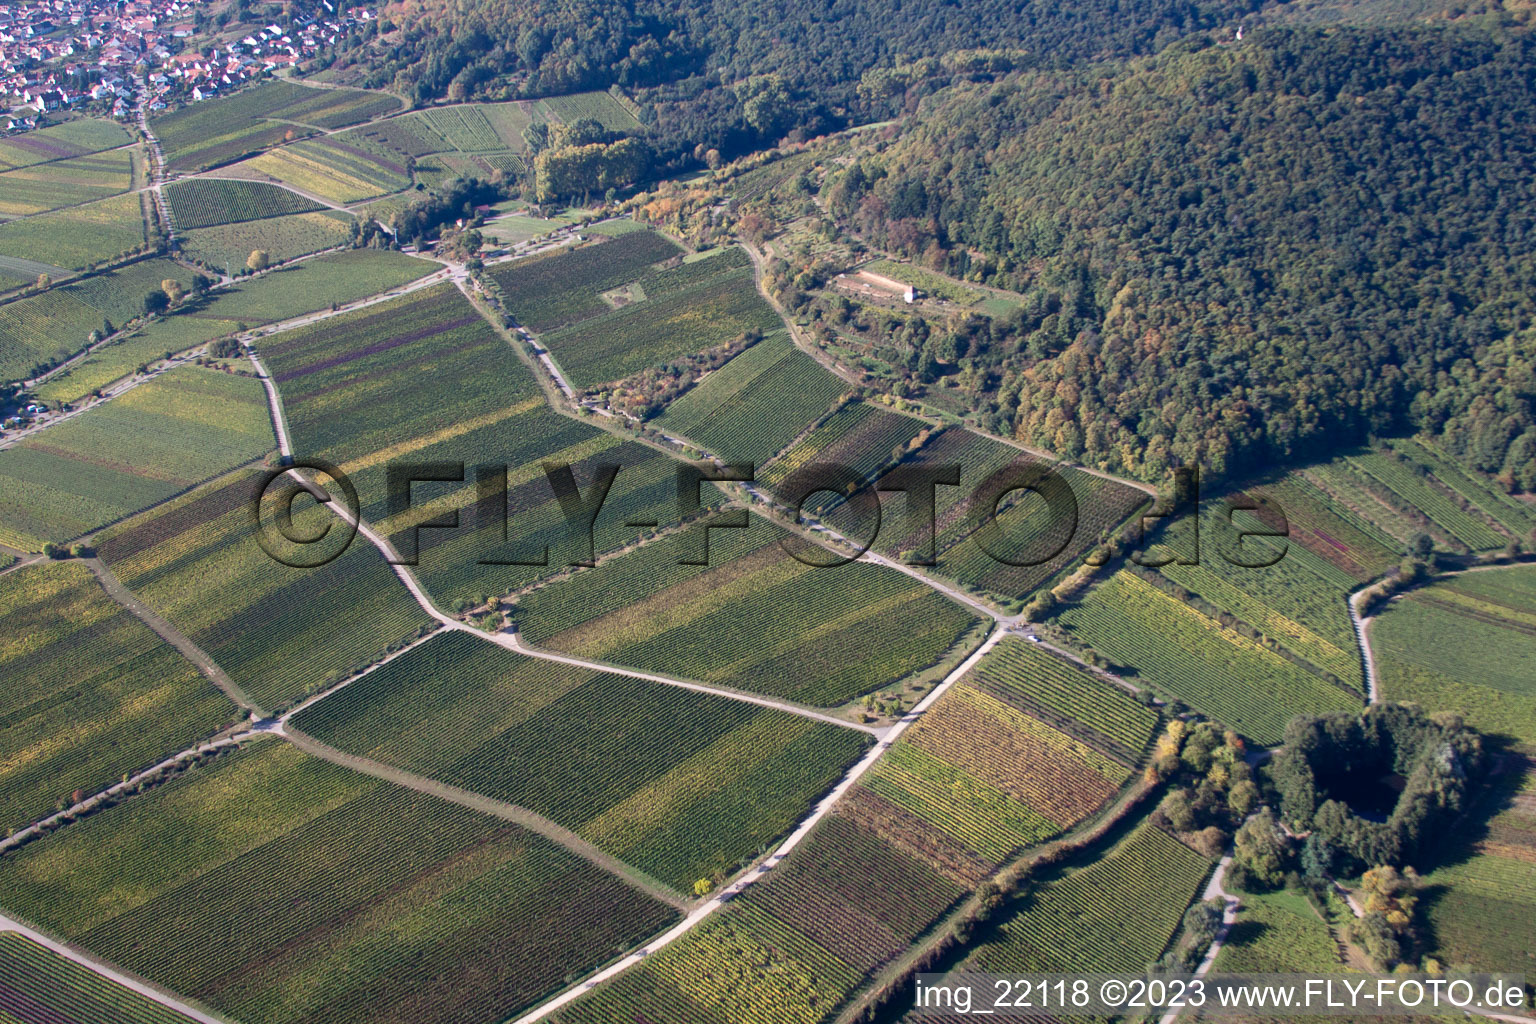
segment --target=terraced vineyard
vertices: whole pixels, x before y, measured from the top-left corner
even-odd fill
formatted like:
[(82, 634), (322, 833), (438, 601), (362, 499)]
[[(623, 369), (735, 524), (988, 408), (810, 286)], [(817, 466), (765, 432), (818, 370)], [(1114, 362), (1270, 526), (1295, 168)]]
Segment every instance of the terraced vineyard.
[(151, 128), (162, 144), (169, 170), (200, 170), (232, 162), (281, 143), (315, 133), (316, 129), (336, 129), (397, 110), (401, 101), (385, 94), (345, 90), (321, 90), (282, 80), (268, 80), (230, 95), (196, 103), (153, 119)]
[(266, 251), (274, 264), (314, 253), (351, 244), (356, 226), (356, 220), (348, 214), (328, 209), (323, 211), (295, 214), (192, 230), (182, 235), (182, 251), (187, 258), (218, 271), (237, 273), (245, 267), (249, 256), (256, 248)]
[(1210, 870), (1211, 863), (1162, 831), (1144, 824), (1102, 858), (1034, 889), (1026, 906), (1002, 922), (999, 936), (979, 948), (967, 961), (967, 968), (1001, 973), (1085, 971), (1139, 973), (1160, 955)]
[(322, 205), (281, 187), (261, 182), (220, 179), (194, 178), (171, 183), (164, 190), (176, 228), (182, 231), (324, 209)]
[(98, 1020), (129, 1024), (189, 1024), (192, 1019), (119, 985), (16, 932), (0, 932), (0, 985), (6, 994), (0, 998), (0, 1011), (10, 1020), (25, 1021), (33, 1018), (60, 1021)]
[(503, 1019), (676, 919), (675, 911), (519, 826), (312, 760), (290, 745), (268, 741), (197, 769), (129, 803), (106, 810), (0, 860), (8, 906), (148, 979), (198, 999), (235, 1018), (272, 1022), (369, 1022)]
[(170, 645), (106, 595), (84, 563), (40, 563), (0, 576), (0, 613), (6, 622), (9, 640), (0, 648), (0, 830), (18, 828), (53, 813), (60, 802), (74, 803), (74, 793), (92, 794), (208, 736), (232, 720), (238, 709)]
[(828, 412), (830, 406), (850, 388), (794, 346), (785, 332), (776, 332), (732, 359), (674, 402), (654, 422), (659, 429), (684, 435), (728, 463), (749, 462), (759, 467), (790, 445), (805, 429)]
[(0, 381), (32, 376), (85, 348), (92, 331), (102, 331), (109, 323), (115, 327), (142, 313), (145, 293), (160, 289), (163, 280), (175, 279), (185, 287), (191, 285), (191, 272), (169, 260), (158, 259), (141, 261), (33, 296), (0, 305)]
[(518, 627), (529, 641), (560, 651), (825, 706), (840, 704), (935, 663), (978, 621), (969, 613), (909, 576), (865, 561), (827, 569), (804, 565), (778, 546), (784, 531), (764, 521), (752, 521), (745, 530), (714, 530), (708, 566), (681, 565), (675, 542), (654, 543), (607, 561), (556, 586), (532, 592), (518, 601)]
[(522, 657), (462, 632), (437, 637), (296, 717), (291, 725), (331, 745), (543, 813), (618, 857), (684, 892), (700, 877), (721, 880), (789, 828), (870, 742), (859, 733), (732, 700)]
[[(1362, 663), (1348, 610), (1348, 587), (1340, 587), (1334, 568), (1300, 545), (1277, 549), (1267, 542), (1264, 546), (1275, 555), (1284, 552), (1273, 565), (1253, 569), (1234, 565), (1219, 555), (1203, 559), (1199, 565), (1170, 564), (1159, 570), (1166, 578), (1282, 644), (1289, 651), (1333, 675), (1363, 695)], [(1247, 545), (1257, 549), (1260, 544), (1250, 539)], [(1251, 553), (1242, 556), (1251, 560), (1261, 560)]]
[(1387, 604), (1369, 629), (1385, 699), (1413, 701), (1432, 708), (1454, 710), (1481, 731), (1508, 737), (1528, 750), (1536, 750), (1536, 682), (1528, 668), (1536, 659), (1536, 568), (1521, 567), (1466, 574), (1442, 580)]
[[(195, 641), (260, 704), (271, 709), (282, 707), (378, 659), (382, 654), (417, 637), (430, 623), (371, 545), (354, 543), (343, 555), (319, 569), (295, 569), (278, 563), (262, 548), (252, 528), (249, 504), (258, 478), (254, 470), (229, 474), (102, 534), (99, 551), (123, 583)], [(312, 504), (295, 509), (295, 529), (313, 531), (331, 522), (330, 513)]]
[(233, 467), (255, 460), (273, 449), (274, 439), (262, 387), (253, 379), (185, 365), (0, 452), (0, 479), (5, 483), (0, 501), (0, 535), (15, 545), (35, 550), (45, 541), (67, 541), (146, 508)]
[(600, 296), (603, 292), (640, 278), (649, 266), (681, 254), (679, 247), (659, 234), (650, 231), (629, 233), (599, 244), (587, 245), (540, 257), (498, 265), (490, 269), (489, 275), (502, 294), (506, 307), (519, 323), (535, 331), (546, 331), (602, 314), (611, 308)]
[(1286, 722), (1296, 714), (1349, 709), (1359, 706), (1361, 699), (1239, 633), (1214, 621), (1124, 569), (1098, 585), (1085, 597), (1060, 613), (1059, 619), (1078, 640), (1109, 658), (1121, 674), (1134, 673), (1152, 687), (1173, 695), (1264, 745), (1278, 743)]
[[(686, 353), (702, 351), (750, 332), (765, 333), (782, 327), (778, 316), (756, 290), (749, 261), (740, 249), (735, 248), (676, 268), (638, 275), (644, 298), (544, 335), (542, 339), (574, 384), (585, 386), (618, 379)], [(640, 238), (637, 232), (623, 238)]]

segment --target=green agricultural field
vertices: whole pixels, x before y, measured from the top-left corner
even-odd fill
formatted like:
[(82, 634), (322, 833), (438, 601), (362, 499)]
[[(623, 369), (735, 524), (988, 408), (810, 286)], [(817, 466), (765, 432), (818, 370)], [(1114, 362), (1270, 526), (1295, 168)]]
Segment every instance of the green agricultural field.
[(1416, 702), (1432, 710), (1455, 710), (1480, 731), (1506, 736), (1527, 749), (1536, 751), (1536, 681), (1529, 667), (1536, 662), (1536, 567), (1516, 567), (1450, 577), (1390, 602), (1369, 627), (1384, 698)]
[(24, 848), (0, 863), (7, 907), (147, 979), (201, 1001), (236, 1019), (273, 1024), (322, 1024), (504, 1019), (675, 920), (676, 911), (517, 825), (320, 762), (271, 739), (200, 767), (134, 801), (106, 810)]
[(286, 141), (314, 134), (317, 129), (336, 129), (399, 109), (400, 100), (384, 94), (345, 90), (321, 90), (286, 81), (268, 80), (233, 94), (193, 104), (153, 119), (151, 127), (164, 149), (169, 170), (198, 170), (230, 163)]
[(277, 268), (257, 277), (212, 292), (202, 304), (148, 324), (126, 338), (103, 347), (36, 389), (37, 397), (49, 402), (76, 402), (92, 391), (131, 373), (140, 365), (153, 363), (169, 352), (180, 352), (207, 341), (262, 324), (345, 304), (406, 283), (432, 272), (438, 265), (388, 250), (364, 249), (329, 254)]
[[(840, 409), (781, 456), (757, 473), (757, 480), (769, 490), (779, 492), (784, 482), (791, 474), (808, 466), (836, 464), (850, 468), (864, 481), (873, 480), (882, 470), (898, 462), (930, 424), (912, 417), (888, 412), (864, 402), (852, 402)], [(805, 504), (805, 509), (819, 515), (837, 500), (837, 496), (822, 491)]]
[(0, 140), (0, 171), (73, 158), (116, 148), (133, 142), (133, 138), (120, 124), (104, 119), (83, 119), (68, 122)]
[(519, 599), (516, 618), (526, 640), (560, 651), (820, 705), (838, 705), (937, 662), (976, 622), (974, 616), (907, 575), (864, 561), (828, 569), (809, 566), (788, 555), (778, 543), (784, 532), (766, 521), (752, 520), (746, 529), (712, 531), (708, 566), (679, 565), (681, 549), (673, 539), (648, 545)]
[(659, 429), (683, 435), (727, 462), (748, 462), (760, 467), (790, 445), (799, 435), (828, 412), (830, 405), (852, 388), (796, 348), (785, 333), (777, 332), (731, 359), (726, 365), (704, 377), (695, 387), (673, 402), (654, 423)]
[(263, 182), (194, 178), (171, 183), (164, 191), (177, 230), (182, 231), (320, 210), (325, 208), (320, 204), (283, 188)]
[(1128, 764), (1136, 764), (1152, 740), (1159, 720), (1158, 715), (1120, 687), (1028, 641), (1010, 637), (1001, 641), (972, 673), (976, 687)]
[(1160, 956), (1210, 870), (1210, 862), (1162, 831), (1145, 824), (1096, 861), (1034, 888), (1024, 906), (1001, 921), (997, 937), (983, 944), (968, 958), (966, 968), (1000, 973), (1087, 971), (1137, 973)]
[[(1058, 464), (1052, 465), (1005, 442), (953, 427), (932, 438), (914, 457), (928, 464), (959, 467), (959, 485), (936, 487), (936, 573), (987, 591), (1006, 603), (1031, 593), (1107, 537), (1138, 508), (1151, 500), (1142, 491)], [(976, 519), (987, 510), (972, 505), (986, 481), (1010, 479), (1007, 474), (1024, 474), (1025, 481), (1049, 468), (1070, 488), (1072, 500), (1057, 510), (1036, 492), (1016, 491), (998, 503), (995, 517), (987, 516), (997, 529), (985, 547), (976, 535)], [(902, 516), (882, 525), (877, 548), (893, 557), (906, 557), (920, 546), (928, 524)]]
[(859, 733), (740, 702), (520, 656), (466, 633), (455, 632), (435, 638), (300, 714), (290, 725), (336, 747), (536, 811), (570, 828), (606, 851), (684, 892), (700, 877), (722, 878), (785, 833), (869, 742)]
[(1120, 674), (1133, 674), (1158, 690), (1177, 697), (1265, 746), (1279, 742), (1285, 724), (1297, 714), (1358, 708), (1360, 698), (1239, 633), (1216, 622), (1130, 572), (1123, 569), (1094, 587), (1088, 594), (1062, 611), (1057, 618), (1078, 641), (1108, 657)]
[(1275, 893), (1242, 895), (1242, 907), (1213, 968), (1225, 973), (1332, 973), (1342, 970), (1337, 946), (1328, 925), (1301, 893), (1294, 891), (1280, 891)]
[[(1348, 587), (1341, 587), (1331, 566), (1300, 545), (1287, 543), (1279, 550), (1270, 542), (1248, 540), (1244, 547), (1269, 550), (1265, 558), (1284, 552), (1273, 565), (1253, 569), (1234, 565), (1214, 549), (1196, 565), (1169, 564), (1158, 571), (1178, 586), (1243, 621), (1303, 659), (1334, 676), (1364, 695), (1363, 666), (1348, 609)], [(1243, 556), (1246, 560), (1264, 560), (1247, 551)]]
[(228, 273), (237, 273), (246, 266), (250, 254), (257, 249), (265, 250), (274, 264), (324, 250), (350, 245), (357, 221), (347, 213), (325, 210), (192, 230), (181, 236), (182, 253), (189, 259)]
[(126, 191), (132, 185), (134, 153), (124, 149), (61, 160), (0, 173), (0, 216), (15, 217), (39, 213), (98, 200)]
[(170, 260), (158, 259), (138, 261), (34, 296), (0, 304), (0, 381), (30, 377), (86, 348), (92, 333), (116, 328), (144, 312), (143, 300), (148, 292), (161, 290), (163, 280), (176, 279), (185, 289), (191, 285), (192, 273)]
[(1384, 540), (1384, 545), (1399, 554), (1421, 533), (1429, 535), (1441, 549), (1461, 552), (1497, 550), (1513, 539), (1525, 537), (1536, 524), (1536, 513), (1420, 443), (1399, 439), (1376, 449), (1358, 449), (1331, 462), (1302, 469), (1299, 474), (1332, 502)]
[(749, 262), (741, 250), (732, 248), (705, 260), (639, 275), (638, 281), (645, 298), (583, 321), (571, 327), (546, 334), (542, 339), (574, 384), (584, 386), (615, 380), (681, 355), (705, 350), (749, 333), (765, 333), (782, 327), (777, 314), (756, 291)]
[(951, 690), (865, 775), (862, 785), (881, 799), (921, 819), (995, 868), (1021, 851), (1065, 830), (1106, 803), (1130, 775), (1130, 766), (1107, 756), (1075, 738), (977, 688), (966, 685)]
[(1428, 926), (1423, 930), (1433, 938), (1433, 955), (1445, 964), (1467, 964), (1480, 971), (1527, 972), (1536, 958), (1536, 872), (1531, 871), (1536, 852), (1536, 767), (1526, 758), (1509, 760), (1503, 773), (1493, 778), (1473, 818), (1478, 823), (1451, 836), (1433, 869), (1426, 872), (1420, 894), (1420, 913)]
[(713, 1024), (821, 1024), (863, 982), (931, 926), (963, 893), (963, 889), (847, 818), (834, 813), (767, 878), (688, 935), (554, 1015), (559, 1024), (611, 1024), (616, 1021), (683, 1021)]
[(651, 265), (679, 255), (682, 251), (673, 243), (655, 232), (635, 232), (597, 244), (587, 245), (525, 260), (501, 264), (490, 269), (489, 276), (500, 289), (508, 311), (521, 324), (535, 331), (549, 330), (604, 313), (611, 308), (600, 296), (604, 292), (640, 278)]
[[(369, 664), (420, 635), (430, 622), (372, 546), (356, 539), (341, 556), (318, 569), (293, 569), (274, 560), (261, 546), (252, 528), (250, 506), (260, 474), (246, 469), (225, 476), (101, 534), (97, 549), (125, 585), (190, 637), (264, 708), (279, 709)], [(295, 530), (315, 532), (334, 521), (330, 513), (311, 502), (294, 507)]]
[(589, 92), (563, 96), (551, 97), (538, 101), (535, 108), (549, 119), (570, 123), (582, 118), (594, 119), (612, 131), (635, 131), (641, 124), (627, 108), (607, 92)]
[(136, 194), (125, 194), (77, 206), (0, 224), (0, 254), (23, 257), (69, 269), (76, 269), (116, 258), (126, 252), (139, 249), (145, 242), (145, 225), (140, 197)]
[(1309, 566), (1340, 589), (1349, 590), (1395, 566), (1400, 558), (1401, 548), (1398, 541), (1342, 507), (1331, 495), (1307, 478), (1307, 469), (1287, 474), (1278, 481), (1247, 489), (1250, 496), (1271, 502), (1283, 512), (1289, 540), (1320, 559)]
[(401, 159), (386, 147), (357, 132), (296, 142), (265, 153), (239, 165), (233, 173), (252, 172), (267, 176), (337, 203), (351, 203), (408, 188), (412, 183), (408, 161)]
[(273, 449), (274, 437), (263, 389), (255, 378), (217, 372), (189, 365), (174, 369), (104, 404), (51, 427), (0, 453), (0, 478), (5, 484), (0, 502), (0, 534), (9, 543), (35, 550), (45, 541), (63, 542), (133, 514), (231, 468), (258, 458)]
[[(459, 530), (427, 529), (420, 534), (421, 576), (433, 594), (450, 602), (506, 593), (562, 570), (566, 563), (591, 557), (584, 544), (573, 542), (543, 464), (569, 465), (577, 486), (587, 488), (602, 464), (620, 466), (594, 527), (594, 553), (632, 543), (646, 520), (660, 525), (676, 517), (676, 471), (670, 459), (650, 447), (627, 442), (549, 409), (541, 389), (506, 340), (452, 286), (446, 284), (263, 340), (262, 355), (280, 390), (298, 453), (323, 457), (347, 471), (360, 492), (364, 517), (405, 546), (412, 525), (451, 510), (461, 518)], [(465, 464), (464, 481), (415, 486), (419, 508), (390, 518), (385, 499), (384, 463), (398, 459)], [(492, 504), (478, 505), (474, 465), (506, 467), (506, 534)], [(706, 505), (718, 500), (711, 487), (703, 489)]]
[[(169, 353), (177, 353), (219, 337), (235, 333), (239, 325), (234, 321), (188, 316), (173, 316), (155, 320), (126, 337), (99, 348), (82, 360), (34, 389), (37, 397), (49, 402), (74, 403), (113, 382), (136, 373), (139, 366), (153, 367)], [(245, 369), (248, 364), (240, 363), (238, 368)]]
[[(41, 1013), (41, 1019), (56, 1021), (111, 1021), (115, 1024), (190, 1024), (191, 1019), (114, 982), (16, 932), (0, 932), (0, 979), (4, 979), (9, 1005), (24, 1004), (24, 1013)], [(28, 1017), (14, 1017), (0, 1009), (6, 1021), (27, 1021)]]
[(44, 562), (0, 576), (0, 613), (7, 625), (7, 639), (0, 647), (0, 830), (23, 827), (76, 800), (75, 794), (90, 795), (203, 739), (232, 721), (239, 710), (173, 648), (105, 593), (87, 566), (79, 562)]

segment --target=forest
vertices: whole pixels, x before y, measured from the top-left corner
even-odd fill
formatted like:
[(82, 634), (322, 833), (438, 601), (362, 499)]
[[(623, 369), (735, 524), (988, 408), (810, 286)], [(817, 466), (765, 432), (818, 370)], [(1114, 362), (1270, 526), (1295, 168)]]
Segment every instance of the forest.
[(1022, 306), (1009, 316), (907, 322), (900, 331), (923, 378), (967, 371), (974, 404), (988, 426), (1088, 463), (1157, 480), (1171, 465), (1197, 463), (1217, 477), (1320, 455), (1369, 435), (1420, 430), (1512, 489), (1536, 490), (1536, 337), (1530, 326), (1536, 286), (1536, 183), (1527, 172), (1536, 154), (1536, 54), (1528, 34), (1465, 23), (1431, 27), (1274, 29), (1250, 33), (1240, 42), (1193, 38), (1172, 44), (1153, 57), (1007, 75), (998, 82), (957, 85), (926, 98), (915, 117), (864, 146), (860, 158), (822, 184), (822, 198), (843, 229), (924, 267), (1024, 294)]
[(337, 67), (360, 66), (363, 85), (392, 88), (417, 100), (531, 98), (620, 85), (649, 109), (653, 141), (668, 158), (688, 162), (694, 153), (714, 148), (727, 158), (793, 133), (806, 137), (900, 112), (905, 92), (860, 87), (865, 74), (915, 59), (984, 46), (1012, 50), (1023, 65), (1061, 67), (1082, 59), (1151, 52), (1183, 35), (1228, 23), (1258, 8), (1257, 0), (1151, 0), (1133, 6), (1102, 0), (1063, 5), (1041, 0), (979, 0), (962, 4), (935, 0), (838, 0), (817, 4), (788, 0), (750, 4), (644, 0), (618, 5), (582, 0), (403, 0), (386, 8), (378, 35), (345, 48), (335, 59)]

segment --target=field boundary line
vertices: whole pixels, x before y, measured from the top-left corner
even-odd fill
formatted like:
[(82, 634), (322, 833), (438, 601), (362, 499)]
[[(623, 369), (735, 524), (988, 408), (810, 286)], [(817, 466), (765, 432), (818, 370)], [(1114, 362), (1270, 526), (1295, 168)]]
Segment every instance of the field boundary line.
[(347, 753), (285, 724), (274, 732), (309, 755), (387, 782), (519, 825), (556, 843), (575, 855), (658, 900), (686, 913), (692, 904), (676, 891), (633, 866), (603, 851), (571, 830), (530, 809), (432, 779), (426, 776), (367, 758)]
[(232, 1024), (228, 1019), (214, 1016), (183, 1001), (166, 990), (134, 976), (89, 953), (53, 939), (34, 928), (0, 912), (0, 932), (14, 932), (115, 984), (136, 993), (157, 1004), (200, 1024)]
[(936, 686), (851, 767), (833, 789), (827, 793), (779, 846), (756, 869), (750, 869), (677, 925), (629, 955), (517, 1018), (512, 1024), (533, 1024), (572, 1002), (599, 984), (614, 977), (685, 935), (711, 916), (732, 899), (767, 874), (800, 844), (862, 776), (883, 756), (887, 749), (957, 682), (971, 671), (1004, 635), (1004, 630), (993, 628), (987, 639)]
[(260, 717), (264, 717), (263, 709), (204, 651), (174, 625), (154, 611), (116, 577), (110, 568), (97, 555), (82, 559), (107, 595), (175, 648), (221, 691), (240, 707)]

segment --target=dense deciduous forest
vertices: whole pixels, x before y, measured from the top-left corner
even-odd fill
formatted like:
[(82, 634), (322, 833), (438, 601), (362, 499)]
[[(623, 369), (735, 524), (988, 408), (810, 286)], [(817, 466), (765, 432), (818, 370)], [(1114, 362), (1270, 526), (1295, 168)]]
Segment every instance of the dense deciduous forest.
[(718, 149), (726, 158), (797, 130), (808, 135), (896, 112), (901, 95), (858, 88), (865, 73), (912, 59), (976, 47), (1011, 48), (1028, 64), (1060, 67), (1085, 58), (1146, 53), (1185, 34), (1227, 23), (1259, 7), (1257, 0), (1145, 0), (1132, 6), (1115, 0), (1088, 0), (1066, 5), (1044, 0), (874, 0), (771, 0), (750, 4), (689, 0), (634, 0), (621, 4), (574, 0), (405, 0), (385, 8), (385, 30), (366, 47), (348, 51), (339, 63), (363, 63), (368, 86), (391, 87), (417, 99), (537, 97), (621, 84), (653, 109), (653, 142), (668, 156), (689, 158), (697, 147)]
[(844, 224), (874, 243), (936, 269), (1025, 293), (1027, 302), (1012, 318), (918, 332), (933, 351), (927, 367), (956, 361), (985, 379), (977, 399), (989, 424), (1069, 456), (1156, 479), (1173, 462), (1199, 462), (1220, 475), (1306, 457), (1378, 433), (1415, 429), (1442, 435), (1453, 452), (1520, 489), (1536, 489), (1536, 178), (1536, 46), (1528, 35), (1462, 25), (1390, 29), (1275, 29), (1251, 34), (1240, 43), (1187, 39), (1150, 58), (1011, 75), (996, 83), (955, 86), (925, 100), (920, 113), (823, 185), (823, 199)]

